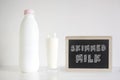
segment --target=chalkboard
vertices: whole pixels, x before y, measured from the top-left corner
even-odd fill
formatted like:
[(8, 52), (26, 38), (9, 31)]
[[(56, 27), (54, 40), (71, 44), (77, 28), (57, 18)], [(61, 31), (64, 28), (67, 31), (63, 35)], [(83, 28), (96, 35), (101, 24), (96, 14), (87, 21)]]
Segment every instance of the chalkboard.
[(99, 70), (110, 71), (112, 67), (111, 64), (111, 37), (109, 36), (67, 36), (66, 39), (66, 56), (67, 58), (66, 63), (67, 69), (72, 70)]

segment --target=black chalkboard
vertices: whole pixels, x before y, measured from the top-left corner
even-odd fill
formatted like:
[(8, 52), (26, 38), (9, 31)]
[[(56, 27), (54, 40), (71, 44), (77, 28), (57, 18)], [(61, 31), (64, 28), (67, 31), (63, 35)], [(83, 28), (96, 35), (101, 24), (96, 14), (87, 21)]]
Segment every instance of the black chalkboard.
[(87, 36), (89, 37), (85, 36), (87, 37), (83, 36), (85, 37), (75, 36), (67, 36), (66, 38), (67, 42), (66, 46), (67, 50), (66, 48), (67, 52), (66, 50), (67, 56), (67, 68), (70, 69), (86, 69), (84, 70), (90, 69), (95, 70), (93, 69), (98, 70), (102, 69), (106, 70), (110, 70), (111, 68), (111, 37), (107, 36), (96, 36), (98, 37), (92, 36)]

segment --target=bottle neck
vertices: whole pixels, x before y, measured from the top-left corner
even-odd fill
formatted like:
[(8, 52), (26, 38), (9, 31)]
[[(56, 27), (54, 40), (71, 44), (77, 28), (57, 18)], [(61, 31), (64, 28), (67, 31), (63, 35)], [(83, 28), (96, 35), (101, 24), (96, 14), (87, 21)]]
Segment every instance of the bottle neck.
[(27, 14), (23, 16), (27, 17), (34, 17), (34, 15), (32, 14)]

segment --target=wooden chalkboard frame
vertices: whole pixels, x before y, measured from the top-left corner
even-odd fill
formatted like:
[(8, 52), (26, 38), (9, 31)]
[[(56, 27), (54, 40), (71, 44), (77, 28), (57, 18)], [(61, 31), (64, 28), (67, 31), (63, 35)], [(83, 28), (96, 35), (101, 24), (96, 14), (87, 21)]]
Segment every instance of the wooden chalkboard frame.
[[(110, 36), (66, 36), (66, 70), (69, 71), (100, 71), (98, 72), (105, 71), (112, 71), (112, 37)], [(88, 69), (84, 68), (76, 68), (78, 69), (73, 68), (69, 68), (69, 63), (68, 59), (70, 58), (68, 56), (69, 52), (68, 54), (69, 41), (70, 39), (74, 40), (78, 40), (76, 39), (80, 40), (84, 39), (85, 40), (93, 40), (91, 39), (97, 40), (101, 40), (108, 39), (109, 41), (109, 68), (105, 69), (101, 69), (93, 68), (95, 69), (87, 68)]]

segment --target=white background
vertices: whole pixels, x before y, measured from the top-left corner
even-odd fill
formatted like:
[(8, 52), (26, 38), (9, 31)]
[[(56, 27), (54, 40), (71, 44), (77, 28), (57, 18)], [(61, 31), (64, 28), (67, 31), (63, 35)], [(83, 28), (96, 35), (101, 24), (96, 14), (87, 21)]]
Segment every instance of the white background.
[(56, 32), (59, 39), (59, 52), (58, 65), (60, 66), (64, 66), (65, 62), (65, 36), (73, 36), (71, 35), (80, 36), (112, 36), (113, 39), (112, 44), (112, 48), (113, 66), (116, 67), (120, 66), (120, 16), (120, 0), (0, 0), (0, 66), (7, 66), (5, 65), (14, 66), (18, 66), (19, 54), (19, 32), (20, 24), (23, 18), (23, 13), (24, 9), (31, 8), (35, 10), (36, 14), (36, 18), (39, 25), (40, 37), (40, 66), (46, 66), (47, 62), (46, 61), (46, 39), (47, 35)]

